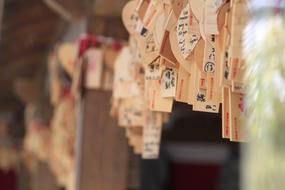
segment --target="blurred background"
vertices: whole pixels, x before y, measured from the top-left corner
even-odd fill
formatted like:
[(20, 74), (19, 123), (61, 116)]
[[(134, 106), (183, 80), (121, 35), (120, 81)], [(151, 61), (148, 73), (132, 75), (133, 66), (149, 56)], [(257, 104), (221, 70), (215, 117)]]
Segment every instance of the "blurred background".
[[(113, 126), (117, 125), (109, 115), (111, 91), (85, 90), (81, 108), (74, 112), (78, 117), (73, 127), (55, 133), (63, 135), (58, 137), (59, 141), (66, 138), (65, 145), (56, 155), (60, 158), (50, 158), (43, 148), (48, 147), (47, 141), (34, 138), (30, 136), (40, 135), (42, 139), (49, 138), (49, 126), (56, 107), (49, 101), (50, 93), (49, 85), (50, 81), (49, 67), (48, 63), (51, 58), (50, 54), (59, 43), (77, 40), (82, 34), (107, 37), (116, 41), (128, 41), (128, 34), (121, 21), (121, 12), (126, 0), (10, 0), (1, 0), (0, 7), (0, 68), (0, 190), (50, 190), (71, 189), (84, 190), (95, 189), (106, 190), (110, 189), (143, 190), (239, 190), (239, 167), (240, 157), (239, 144), (221, 140), (221, 114), (214, 114), (193, 112), (191, 106), (175, 102), (174, 108), (169, 120), (164, 126), (162, 137), (161, 154), (160, 158), (156, 160), (142, 160), (139, 156), (134, 154), (128, 144), (122, 129)], [(70, 78), (59, 68), (61, 82), (65, 85), (69, 83)], [(67, 105), (63, 105), (61, 109), (70, 110)], [(65, 137), (68, 130), (73, 136)], [(97, 124), (106, 128), (97, 128)], [(68, 156), (62, 156), (66, 150)], [(38, 151), (25, 151), (29, 149)], [(66, 116), (68, 121), (72, 120)]]

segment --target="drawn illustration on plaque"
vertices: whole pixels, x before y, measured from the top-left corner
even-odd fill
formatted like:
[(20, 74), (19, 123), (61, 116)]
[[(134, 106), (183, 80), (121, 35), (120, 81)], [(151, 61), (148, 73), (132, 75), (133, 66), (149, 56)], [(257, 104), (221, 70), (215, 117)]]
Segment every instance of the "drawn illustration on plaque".
[(167, 89), (175, 87), (175, 74), (173, 70), (174, 69), (169, 68), (166, 68), (165, 72), (164, 70), (164, 77), (165, 89)]
[(198, 93), (196, 97), (196, 100), (202, 102), (206, 102), (206, 98), (204, 94), (202, 94)]

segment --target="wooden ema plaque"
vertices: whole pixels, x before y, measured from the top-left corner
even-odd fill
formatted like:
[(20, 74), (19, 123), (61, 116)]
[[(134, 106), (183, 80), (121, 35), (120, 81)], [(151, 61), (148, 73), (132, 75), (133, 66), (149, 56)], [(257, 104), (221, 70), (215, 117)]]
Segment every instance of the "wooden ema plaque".
[[(123, 73), (127, 76), (131, 76), (131, 72), (126, 71), (137, 65), (143, 65), (142, 80), (134, 82), (140, 84), (140, 91), (136, 91), (131, 87), (135, 77), (128, 82), (116, 83), (113, 94), (116, 103), (123, 114), (119, 116), (120, 120), (126, 122), (129, 142), (133, 147), (139, 139), (131, 135), (130, 128), (140, 122), (127, 122), (126, 118), (132, 118), (133, 113), (125, 111), (136, 108), (138, 104), (132, 100), (133, 96), (144, 95), (143, 101), (147, 107), (145, 111), (149, 114), (148, 118), (156, 118), (156, 113), (171, 112), (174, 100), (192, 105), (193, 110), (218, 114), (222, 107), (222, 136), (232, 141), (241, 141), (245, 139), (242, 131), (245, 114), (243, 102), (246, 91), (243, 79), (245, 68), (244, 59), (242, 55), (242, 32), (248, 18), (248, 11), (244, 1), (206, 0), (208, 1), (182, 0), (163, 1), (157, 0), (129, 1), (123, 11), (123, 21), (131, 37), (130, 44), (132, 53), (123, 55), (125, 62), (115, 68), (115, 73)], [(144, 144), (142, 150), (143, 158), (152, 158), (151, 154), (147, 155), (144, 148), (148, 149)], [(150, 129), (143, 126), (142, 134), (152, 133)], [(159, 143), (158, 137), (154, 143), (157, 148)], [(154, 149), (154, 155), (158, 155), (158, 150)], [(143, 137), (143, 141), (146, 142), (150, 139)], [(137, 59), (134, 55), (139, 55)], [(122, 95), (118, 96), (119, 91)], [(118, 87), (122, 87), (120, 91)]]

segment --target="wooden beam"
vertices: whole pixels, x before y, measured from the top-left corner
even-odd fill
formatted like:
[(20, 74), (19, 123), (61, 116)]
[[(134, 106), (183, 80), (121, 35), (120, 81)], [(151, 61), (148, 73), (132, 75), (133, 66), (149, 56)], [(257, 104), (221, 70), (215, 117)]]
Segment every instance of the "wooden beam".
[[(27, 20), (28, 19), (32, 17), (28, 16), (31, 14), (36, 14), (38, 15), (44, 12), (51, 14), (53, 16), (59, 17), (51, 10), (41, 1), (35, 0), (37, 1), (29, 0), (29, 2), (25, 1), (21, 1), (17, 0), (17, 3), (11, 4), (8, 0), (5, 4), (5, 9), (9, 10), (9, 12), (5, 12), (5, 16), (4, 14), (5, 20), (11, 21), (15, 21), (13, 19), (18, 16), (21, 16), (28, 15)], [(24, 17), (23, 19), (25, 19)], [(27, 11), (28, 10), (30, 11)]]
[[(41, 1), (35, 0), (24, 1), (18, 0), (6, 0), (5, 4), (5, 8), (9, 9), (9, 11), (15, 11), (19, 10), (19, 6), (22, 7), (27, 10), (28, 7), (32, 5), (36, 4)], [(10, 13), (7, 13), (9, 12), (5, 13), (5, 15)]]
[(12, 60), (15, 58), (19, 57), (23, 58), (29, 54), (35, 54), (42, 53), (48, 51), (49, 47), (49, 45), (48, 45), (51, 41), (52, 38), (43, 38), (39, 40), (34, 40), (36, 41), (30, 44), (23, 42), (25, 43), (20, 43), (16, 45), (18, 46), (12, 45), (8, 45), (0, 52), (4, 54), (3, 59), (6, 60)]
[[(121, 15), (122, 10), (124, 6), (127, 2), (129, 0), (121, 0), (117, 1), (111, 0), (102, 0), (98, 1), (94, 1), (96, 2), (93, 4), (93, 15), (98, 16), (111, 16), (120, 17)], [(113, 6), (110, 6), (111, 5)]]
[(55, 0), (44, 0), (44, 3), (52, 10), (57, 13), (60, 17), (69, 22), (72, 22), (73, 18), (72, 14), (64, 7), (59, 2)]
[(3, 77), (7, 79), (14, 80), (12, 79), (16, 77), (14, 76), (30, 76), (35, 74), (35, 72), (40, 65), (41, 64), (45, 63), (46, 54), (44, 53), (39, 53), (37, 54), (29, 54), (25, 57), (21, 59), (21, 58), (14, 59), (13, 61), (9, 61), (9, 62), (6, 67), (4, 67), (2, 71), (3, 73)]
[(88, 31), (93, 34), (98, 35), (104, 35), (104, 36), (127, 40), (129, 35), (124, 26), (120, 17), (115, 17), (97, 16), (93, 16), (90, 18), (90, 22), (88, 25)]
[(53, 36), (51, 35), (51, 31), (46, 31), (43, 33), (37, 34), (37, 35), (25, 38), (24, 37), (19, 39), (13, 39), (11, 38), (6, 40), (6, 42), (2, 45), (0, 45), (1, 49), (2, 54), (3, 52), (3, 57), (8, 59), (12, 59), (19, 56), (24, 57), (26, 54), (31, 53), (37, 53), (40, 51), (46, 51), (50, 48), (50, 44), (53, 40)]
[[(45, 55), (47, 55), (47, 52), (46, 51), (42, 51), (42, 52), (33, 53), (25, 55), (22, 57), (16, 57), (12, 59), (7, 60), (9, 61), (9, 62), (8, 66), (5, 68), (4, 69), (11, 67), (14, 65), (16, 66), (17, 65), (21, 66), (21, 65), (23, 66), (28, 65), (32, 62), (38, 62), (39, 60), (44, 61), (45, 59)], [(34, 68), (29, 68), (30, 70)], [(39, 62), (38, 64), (40, 64)]]
[(15, 12), (11, 15), (5, 17), (4, 26), (3, 30), (8, 30), (6, 31), (18, 29), (20, 27), (26, 27), (24, 26), (31, 24), (29, 23), (43, 22), (46, 20), (50, 20), (52, 19), (57, 20), (58, 18), (58, 16), (56, 15), (50, 10), (46, 7), (36, 6), (31, 6), (29, 9), (29, 11), (25, 10), (22, 10), (20, 7), (19, 10), (16, 12)]

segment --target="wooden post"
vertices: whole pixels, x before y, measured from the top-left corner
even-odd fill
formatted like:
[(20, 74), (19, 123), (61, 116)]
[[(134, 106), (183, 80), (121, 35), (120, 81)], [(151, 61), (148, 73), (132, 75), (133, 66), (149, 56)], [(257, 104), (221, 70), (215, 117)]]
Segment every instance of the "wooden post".
[(79, 126), (78, 131), (78, 142), (77, 146), (78, 154), (76, 189), (79, 190), (127, 190), (128, 160), (128, 149), (127, 140), (125, 137), (124, 130), (118, 127), (115, 120), (110, 117), (110, 101), (111, 93), (98, 90), (94, 91), (89, 90), (85, 94), (83, 101), (83, 105), (81, 113), (82, 115), (82, 125)]
[(59, 188), (57, 184), (56, 179), (52, 172), (49, 169), (48, 165), (45, 163), (39, 161), (37, 165), (36, 173), (32, 174), (31, 189), (34, 190), (39, 190), (37, 189), (46, 190), (58, 190)]

